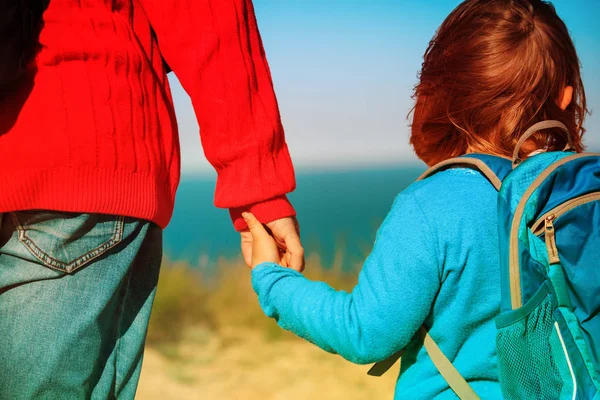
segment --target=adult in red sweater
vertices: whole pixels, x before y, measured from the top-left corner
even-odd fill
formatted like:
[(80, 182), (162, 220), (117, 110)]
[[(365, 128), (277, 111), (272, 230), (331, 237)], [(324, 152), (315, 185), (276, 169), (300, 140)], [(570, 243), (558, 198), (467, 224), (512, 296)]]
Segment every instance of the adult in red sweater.
[(0, 97), (0, 215), (5, 216), (0, 224), (0, 337), (0, 398), (99, 398), (133, 398), (139, 376), (145, 336), (160, 266), (162, 229), (169, 223), (180, 175), (180, 157), (177, 126), (165, 65), (172, 69), (191, 98), (199, 122), (205, 155), (218, 173), (214, 205), (229, 209), (235, 227), (241, 233), (244, 258), (250, 263), (252, 245), (240, 212), (247, 209), (269, 226), (291, 267), (301, 271), (304, 262), (294, 210), (285, 195), (295, 188), (294, 172), (286, 144), (271, 78), (250, 0), (50, 0), (44, 13), (38, 50), (16, 83)]

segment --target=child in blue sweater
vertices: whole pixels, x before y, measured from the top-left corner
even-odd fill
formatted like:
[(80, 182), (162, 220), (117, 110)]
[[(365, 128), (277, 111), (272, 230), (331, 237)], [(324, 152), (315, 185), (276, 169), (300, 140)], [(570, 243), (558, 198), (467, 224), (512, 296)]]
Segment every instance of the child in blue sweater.
[[(352, 362), (364, 364), (380, 361), (404, 349), (395, 395), (399, 399), (448, 399), (457, 397), (435, 367), (423, 346), (423, 338), (416, 333), (423, 325), (443, 352), (478, 395), (485, 399), (502, 399), (496, 364), (494, 317), (499, 313), (500, 281), (496, 204), (497, 192), (487, 179), (474, 170), (454, 167), (412, 184), (398, 195), (377, 234), (374, 247), (364, 264), (356, 287), (349, 293), (335, 290), (326, 284), (308, 280), (300, 273), (285, 267), (287, 259), (260, 223), (249, 213), (243, 214), (253, 236), (252, 283), (265, 314), (276, 319), (281, 327), (291, 331), (329, 352), (338, 354)], [(458, 6), (441, 25), (425, 54), (420, 80), (415, 90), (411, 143), (417, 155), (429, 166), (465, 153), (484, 153), (509, 157), (520, 135), (532, 123), (547, 119), (559, 120), (568, 127), (576, 150), (581, 151), (582, 122), (587, 110), (577, 55), (566, 28), (550, 4), (539, 0), (467, 0)], [(546, 131), (535, 135), (526, 143), (524, 156), (537, 149), (561, 150), (565, 139)]]

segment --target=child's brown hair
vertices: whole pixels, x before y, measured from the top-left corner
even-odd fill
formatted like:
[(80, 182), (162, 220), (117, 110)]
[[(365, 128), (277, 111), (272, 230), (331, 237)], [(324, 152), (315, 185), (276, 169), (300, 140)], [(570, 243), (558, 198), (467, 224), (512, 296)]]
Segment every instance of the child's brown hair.
[[(425, 53), (419, 84), (415, 88), (416, 105), (413, 110), (412, 131), (410, 141), (419, 157), (429, 165), (471, 151), (510, 156), (519, 137), (528, 127), (539, 121), (552, 119), (561, 121), (569, 128), (575, 151), (583, 151), (581, 138), (585, 130), (582, 125), (587, 112), (585, 94), (580, 73), (580, 66), (576, 50), (565, 25), (549, 2), (538, 0), (467, 0), (460, 4), (441, 25)], [(533, 136), (532, 141), (539, 148), (562, 151), (567, 139), (558, 132), (545, 131)], [(559, 104), (566, 86), (573, 87), (572, 102), (563, 110)]]

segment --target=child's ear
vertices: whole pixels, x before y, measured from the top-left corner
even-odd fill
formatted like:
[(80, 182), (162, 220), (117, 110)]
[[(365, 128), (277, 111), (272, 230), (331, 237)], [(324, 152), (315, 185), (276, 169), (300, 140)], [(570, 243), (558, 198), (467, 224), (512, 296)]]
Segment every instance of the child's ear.
[(571, 86), (566, 86), (563, 90), (562, 95), (558, 103), (559, 107), (563, 110), (565, 110), (571, 102), (572, 101), (573, 93), (573, 87)]

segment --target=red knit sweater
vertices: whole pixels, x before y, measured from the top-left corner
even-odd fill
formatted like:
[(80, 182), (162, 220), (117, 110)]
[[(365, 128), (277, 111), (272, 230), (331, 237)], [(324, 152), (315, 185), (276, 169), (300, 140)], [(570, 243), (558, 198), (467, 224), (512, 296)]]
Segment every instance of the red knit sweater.
[(40, 37), (42, 48), (31, 67), (28, 81), (21, 85), (16, 93), (0, 103), (0, 212), (29, 209), (115, 214), (147, 219), (165, 228), (171, 218), (180, 172), (180, 156), (177, 127), (172, 100), (163, 62), (163, 58), (173, 70), (190, 96), (199, 122), (205, 155), (218, 173), (214, 205), (229, 209), (237, 230), (245, 227), (239, 213), (247, 207), (264, 222), (295, 214), (285, 195), (295, 188), (294, 172), (285, 140), (271, 78), (250, 0), (51, 0), (44, 17), (45, 24)]

